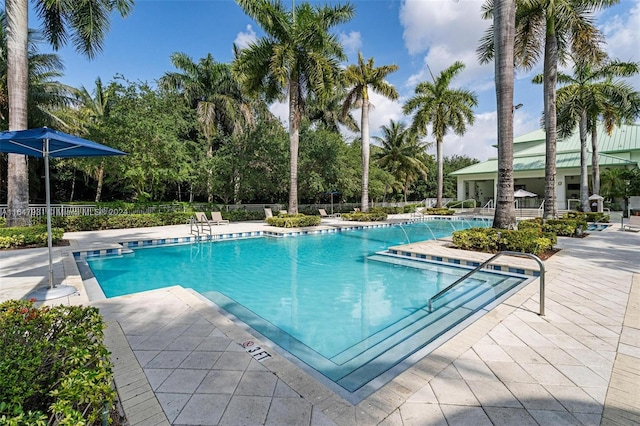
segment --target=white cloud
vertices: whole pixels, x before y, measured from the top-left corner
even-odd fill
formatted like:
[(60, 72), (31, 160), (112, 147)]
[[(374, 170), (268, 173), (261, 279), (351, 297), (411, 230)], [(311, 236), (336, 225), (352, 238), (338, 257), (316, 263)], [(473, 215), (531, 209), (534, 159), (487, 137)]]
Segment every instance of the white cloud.
[[(640, 2), (636, 1), (634, 5), (625, 13), (621, 14), (617, 14), (603, 21), (601, 28), (606, 38), (607, 43), (606, 48), (608, 54), (611, 58), (623, 61), (634, 61), (636, 62), (640, 60), (639, 50), (640, 40)], [(636, 90), (640, 90), (640, 75), (637, 75), (627, 80), (633, 85)]]
[(356, 31), (352, 31), (347, 34), (342, 32), (338, 35), (340, 43), (342, 44), (344, 48), (346, 53), (349, 54), (356, 53), (362, 46), (361, 33)]
[(249, 45), (257, 40), (257, 37), (255, 32), (250, 24), (247, 24), (245, 32), (239, 32), (234, 40), (234, 44), (240, 49), (248, 47)]

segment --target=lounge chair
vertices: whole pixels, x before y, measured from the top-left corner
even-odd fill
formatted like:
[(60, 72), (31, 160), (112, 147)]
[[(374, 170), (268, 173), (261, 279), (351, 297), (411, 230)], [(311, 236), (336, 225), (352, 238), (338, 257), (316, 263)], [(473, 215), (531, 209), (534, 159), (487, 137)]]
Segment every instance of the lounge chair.
[(207, 229), (210, 235), (212, 231), (211, 223), (206, 216), (205, 212), (195, 212), (190, 221), (191, 232), (192, 234), (195, 226), (197, 234), (204, 233)]
[(229, 220), (222, 219), (221, 212), (217, 211), (212, 211), (211, 214), (211, 219), (210, 223), (217, 225), (225, 224), (229, 224)]
[(273, 216), (273, 214), (271, 208), (264, 208), (265, 216), (265, 218), (272, 218)]
[(355, 213), (359, 213), (361, 211), (360, 208), (355, 207), (353, 208), (354, 212)]
[(321, 218), (331, 218), (340, 217), (340, 214), (336, 213), (337, 214), (327, 214), (327, 213), (325, 209), (318, 209), (319, 213)]
[(286, 210), (279, 210), (279, 216), (283, 216), (288, 214), (288, 211)]
[(629, 218), (627, 223), (623, 225), (623, 230), (628, 231), (639, 232), (640, 230), (640, 216), (631, 215)]

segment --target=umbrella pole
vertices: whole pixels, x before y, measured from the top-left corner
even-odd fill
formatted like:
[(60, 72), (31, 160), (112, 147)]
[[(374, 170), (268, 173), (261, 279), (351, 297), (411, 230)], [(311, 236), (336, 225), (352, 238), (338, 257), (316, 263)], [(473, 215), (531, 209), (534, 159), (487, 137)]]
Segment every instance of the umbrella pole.
[(44, 142), (45, 146), (44, 153), (45, 179), (46, 208), (47, 224), (48, 261), (48, 272), (50, 288), (54, 288), (53, 272), (52, 249), (52, 233), (51, 216), (50, 193), (49, 159), (49, 139), (45, 139)]

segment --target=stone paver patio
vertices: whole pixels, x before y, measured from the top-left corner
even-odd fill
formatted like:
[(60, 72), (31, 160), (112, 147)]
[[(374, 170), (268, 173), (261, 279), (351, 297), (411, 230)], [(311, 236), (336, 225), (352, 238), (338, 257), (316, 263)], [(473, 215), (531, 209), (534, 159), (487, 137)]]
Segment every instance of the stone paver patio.
[[(606, 231), (595, 232), (583, 239), (559, 239), (560, 252), (544, 262), (546, 270), (546, 316), (539, 316), (537, 279), (362, 400), (353, 404), (327, 387), (315, 374), (309, 373), (220, 312), (212, 303), (185, 288), (173, 287), (109, 299), (89, 297), (70, 252), (89, 247), (105, 247), (121, 241), (171, 237), (188, 233), (184, 226), (65, 234), (73, 246), (55, 248), (55, 280), (78, 287), (81, 293), (55, 302), (90, 304), (99, 307), (107, 322), (106, 342), (112, 354), (116, 384), (129, 424), (222, 425), (492, 425), (555, 425), (640, 424), (640, 234), (619, 231), (615, 225)], [(46, 249), (0, 252), (0, 300), (23, 297), (46, 281)], [(405, 246), (406, 250), (430, 254), (453, 256), (446, 243), (435, 241)], [(217, 232), (265, 229), (261, 223), (244, 223), (218, 227)], [(260, 361), (243, 347), (249, 340), (272, 356)], [(454, 251), (461, 258), (481, 259), (487, 255)]]

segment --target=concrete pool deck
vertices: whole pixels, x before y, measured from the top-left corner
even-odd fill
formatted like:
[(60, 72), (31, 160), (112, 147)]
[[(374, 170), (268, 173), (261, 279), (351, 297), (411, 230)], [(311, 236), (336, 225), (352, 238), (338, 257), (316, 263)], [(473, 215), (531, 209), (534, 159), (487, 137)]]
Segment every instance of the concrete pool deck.
[[(607, 230), (594, 232), (584, 239), (559, 238), (560, 252), (544, 262), (546, 270), (546, 316), (538, 316), (538, 279), (534, 281), (358, 403), (350, 403), (260, 339), (229, 319), (210, 303), (187, 289), (174, 287), (104, 300), (89, 300), (71, 253), (80, 249), (104, 247), (124, 241), (188, 236), (188, 225), (180, 226), (64, 234), (72, 246), (54, 248), (54, 280), (79, 287), (80, 294), (51, 302), (90, 304), (99, 307), (107, 322), (105, 340), (111, 351), (119, 397), (130, 424), (221, 425), (259, 424), (282, 425), (385, 425), (640, 424), (640, 233), (621, 232), (615, 224)], [(23, 297), (47, 282), (47, 249), (0, 251), (0, 300)], [(413, 243), (411, 250), (427, 254), (452, 253), (445, 242)], [(273, 229), (256, 222), (226, 225), (213, 229), (221, 233)], [(487, 255), (456, 251), (458, 255), (484, 259)]]

